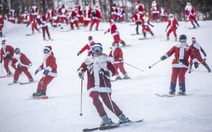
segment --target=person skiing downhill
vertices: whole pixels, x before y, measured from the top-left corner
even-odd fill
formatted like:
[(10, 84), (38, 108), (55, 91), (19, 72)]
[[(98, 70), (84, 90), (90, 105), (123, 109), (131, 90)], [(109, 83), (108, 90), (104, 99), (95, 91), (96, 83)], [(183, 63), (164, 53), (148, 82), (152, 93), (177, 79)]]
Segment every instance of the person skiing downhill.
[(112, 120), (109, 118), (107, 114), (99, 97), (101, 97), (104, 103), (119, 119), (119, 123), (124, 123), (129, 122), (128, 118), (124, 115), (120, 108), (117, 105), (111, 98), (112, 91), (111, 86), (110, 77), (114, 75), (115, 75), (116, 71), (112, 63), (111, 62), (111, 57), (108, 57), (106, 54), (102, 53), (103, 49), (102, 44), (98, 43), (95, 43), (92, 47), (92, 54), (86, 58), (86, 59), (81, 65), (78, 69), (79, 76), (82, 80), (83, 78), (84, 72), (88, 71), (87, 72), (87, 89), (89, 94), (93, 101), (93, 104), (102, 120), (102, 122), (101, 126), (113, 124)]
[(90, 36), (88, 38), (88, 42), (79, 52), (78, 50), (77, 56), (79, 56), (81, 54), (86, 50), (88, 50), (88, 56), (92, 53), (91, 49), (93, 44), (94, 44), (93, 38), (94, 37)]
[(47, 87), (52, 80), (56, 77), (57, 77), (57, 67), (56, 58), (55, 58), (53, 53), (52, 48), (51, 46), (45, 46), (43, 50), (43, 62), (38, 68), (35, 72), (35, 76), (39, 71), (44, 70), (43, 75), (44, 75), (40, 80), (37, 87), (37, 92), (32, 94), (32, 96), (38, 97), (41, 96), (46, 96), (46, 93)]
[(201, 27), (200, 26), (197, 20), (196, 19), (196, 12), (194, 8), (191, 4), (191, 2), (187, 2), (187, 4), (185, 8), (185, 18), (188, 22), (189, 20), (193, 26), (194, 30), (196, 27), (197, 24), (197, 27)]
[(122, 79), (120, 75), (119, 74), (118, 70), (120, 70), (120, 71), (123, 75), (124, 76), (123, 79), (130, 79), (130, 77), (128, 76), (126, 71), (124, 67), (124, 62), (122, 49), (120, 48), (118, 43), (112, 43), (112, 47), (110, 52), (109, 55), (111, 57), (113, 57), (113, 64), (116, 70), (116, 76), (115, 80), (120, 80)]
[[(211, 72), (211, 70), (207, 63), (206, 64), (206, 59), (203, 59), (200, 52), (202, 52), (205, 58), (207, 56), (205, 52), (198, 42), (197, 42), (195, 37), (192, 37), (192, 44), (190, 46), (191, 50), (192, 48), (193, 53), (196, 57), (196, 58), (199, 62), (200, 63), (205, 66), (205, 68), (209, 71), (207, 72)], [(191, 73), (193, 62), (194, 57), (192, 56), (190, 61), (190, 65), (191, 64), (189, 69), (189, 73)]]
[(21, 52), (20, 48), (15, 48), (15, 54), (13, 59), (12, 62), (15, 65), (17, 62), (17, 67), (14, 74), (13, 83), (16, 83), (18, 80), (21, 73), (24, 72), (27, 77), (29, 80), (29, 82), (33, 82), (34, 81), (32, 76), (30, 72), (29, 73), (28, 68), (32, 66), (32, 64), (30, 60), (26, 57), (26, 55)]
[[(186, 95), (186, 94), (185, 75), (187, 71), (189, 66), (189, 62), (188, 61), (189, 57), (193, 56), (193, 52), (192, 51), (189, 47), (186, 42), (187, 40), (187, 36), (185, 35), (180, 35), (179, 40), (180, 43), (174, 46), (165, 54), (161, 57), (161, 60), (164, 60), (169, 57), (173, 55), (174, 53), (174, 58), (172, 62), (172, 72), (171, 76), (170, 89), (169, 93), (172, 95), (174, 95), (176, 90), (176, 85), (177, 79), (178, 77), (179, 85), (179, 90), (178, 94), (181, 95)], [(196, 69), (198, 67), (198, 63), (196, 59), (193, 59), (193, 61)]]
[(114, 41), (114, 43), (121, 43), (124, 47), (126, 44), (120, 37), (119, 31), (118, 31), (117, 27), (113, 21), (114, 20), (110, 20), (108, 21), (110, 25), (110, 28), (103, 33), (105, 34), (109, 32), (110, 32), (113, 37)]
[(169, 36), (171, 32), (173, 32), (175, 39), (176, 42), (177, 40), (177, 36), (176, 29), (177, 31), (177, 26), (179, 26), (178, 22), (176, 18), (175, 19), (173, 14), (169, 14), (169, 18), (167, 28), (166, 26), (165, 33), (168, 29), (167, 35), (165, 36), (167, 36), (167, 40), (169, 40)]

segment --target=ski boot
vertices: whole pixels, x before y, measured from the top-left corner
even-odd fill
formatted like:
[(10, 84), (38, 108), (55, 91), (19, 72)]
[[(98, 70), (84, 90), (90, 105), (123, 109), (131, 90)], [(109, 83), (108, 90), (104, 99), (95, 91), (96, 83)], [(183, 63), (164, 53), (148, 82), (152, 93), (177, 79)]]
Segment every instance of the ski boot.
[(170, 88), (169, 94), (171, 95), (175, 95), (175, 91), (172, 91)]
[(34, 82), (34, 79), (29, 79), (29, 82)]
[(212, 72), (211, 71), (210, 67), (206, 64), (205, 66), (208, 71), (208, 72)]
[(39, 96), (46, 95), (46, 90), (37, 90), (37, 92), (32, 94), (32, 96)]
[(118, 116), (119, 120), (119, 124), (123, 124), (126, 123), (131, 122), (124, 114), (120, 114), (122, 115)]
[(123, 78), (124, 79), (130, 79), (130, 78), (126, 73)]
[(122, 80), (122, 79), (119, 75), (114, 79), (117, 80)]
[(169, 41), (169, 37), (168, 36), (166, 40)]
[(106, 115), (108, 114), (105, 115), (101, 117), (102, 119), (101, 125), (99, 126), (104, 126), (108, 125), (113, 124), (113, 123), (109, 117)]
[(181, 90), (178, 92), (178, 95), (186, 95), (186, 93)]

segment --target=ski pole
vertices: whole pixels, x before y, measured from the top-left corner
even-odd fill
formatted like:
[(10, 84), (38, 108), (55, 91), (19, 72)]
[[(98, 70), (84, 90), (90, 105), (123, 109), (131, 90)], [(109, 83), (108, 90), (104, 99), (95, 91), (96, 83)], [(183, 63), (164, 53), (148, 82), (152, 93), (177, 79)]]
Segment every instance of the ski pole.
[(83, 85), (83, 76), (81, 79), (81, 93), (80, 106), (80, 116), (84, 115), (82, 113), (82, 97)]
[(138, 68), (128, 63), (124, 62), (125, 64), (134, 68), (143, 72), (145, 71), (143, 70)]
[(111, 97), (108, 90), (104, 76), (105, 75), (102, 75), (103, 81), (106, 88), (108, 97), (112, 108), (113, 113), (115, 113), (115, 111), (112, 101)]
[(149, 69), (150, 69), (155, 65), (161, 61), (162, 60), (160, 60), (156, 62), (150, 66), (149, 65)]

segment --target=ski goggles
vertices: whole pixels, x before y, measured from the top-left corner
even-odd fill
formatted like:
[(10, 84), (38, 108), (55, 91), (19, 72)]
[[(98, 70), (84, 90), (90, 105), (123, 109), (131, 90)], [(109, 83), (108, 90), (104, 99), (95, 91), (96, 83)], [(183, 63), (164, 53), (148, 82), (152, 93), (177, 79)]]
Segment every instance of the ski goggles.
[(44, 54), (47, 54), (51, 51), (47, 49), (44, 49), (43, 53), (44, 51)]
[(96, 46), (92, 48), (93, 53), (94, 52), (98, 52), (102, 51), (102, 47), (98, 46)]
[(186, 42), (187, 39), (181, 39), (178, 41), (182, 42)]

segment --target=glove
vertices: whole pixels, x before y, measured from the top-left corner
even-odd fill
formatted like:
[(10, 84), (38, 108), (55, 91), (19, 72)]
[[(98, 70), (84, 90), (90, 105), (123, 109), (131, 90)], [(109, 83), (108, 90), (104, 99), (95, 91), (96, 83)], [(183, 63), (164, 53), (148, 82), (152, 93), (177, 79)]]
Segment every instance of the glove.
[(35, 76), (39, 71), (38, 68), (35, 72)]
[(108, 77), (110, 76), (109, 73), (109, 71), (105, 71), (102, 67), (99, 72), (100, 74)]
[(2, 63), (2, 60), (0, 60), (0, 63)]
[(161, 59), (161, 60), (165, 60), (167, 57), (166, 56), (162, 56)]
[(48, 75), (49, 71), (50, 70), (44, 70), (43, 74)]
[(81, 55), (79, 54), (81, 53), (77, 53), (77, 56)]
[(198, 62), (194, 62), (194, 67), (197, 68), (199, 67), (199, 63)]
[(24, 66), (25, 65), (19, 64), (18, 63), (18, 67), (23, 68)]
[(205, 53), (203, 53), (206, 58), (207, 54), (204, 52)]
[(78, 74), (79, 78), (83, 79), (84, 77), (83, 67), (82, 69), (81, 67), (78, 71), (79, 73)]

